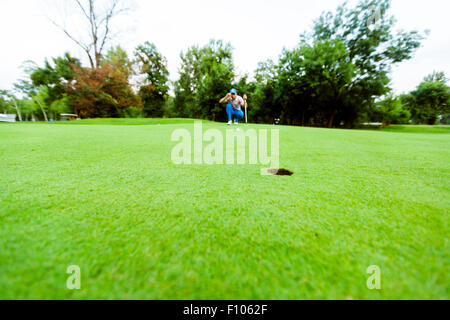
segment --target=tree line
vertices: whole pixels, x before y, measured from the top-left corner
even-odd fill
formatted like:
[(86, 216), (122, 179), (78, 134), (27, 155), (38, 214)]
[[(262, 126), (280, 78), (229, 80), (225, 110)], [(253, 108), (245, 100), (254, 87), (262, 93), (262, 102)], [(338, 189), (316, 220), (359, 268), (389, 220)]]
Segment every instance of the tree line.
[[(393, 123), (435, 123), (440, 115), (448, 118), (450, 101), (450, 88), (447, 84), (448, 80), (442, 72), (434, 72), (408, 94), (395, 96), (390, 86), (390, 73), (393, 66), (411, 58), (426, 35), (416, 31), (394, 31), (395, 19), (389, 15), (390, 0), (362, 0), (352, 9), (346, 2), (333, 12), (325, 12), (313, 22), (312, 29), (302, 34), (296, 48), (283, 49), (277, 62), (270, 60), (259, 63), (253, 77), (236, 74), (231, 44), (218, 40), (212, 40), (204, 46), (192, 46), (180, 54), (181, 61), (178, 80), (170, 82), (166, 59), (153, 43), (146, 42), (135, 49), (131, 57), (120, 46), (112, 47), (105, 53), (98, 49), (89, 52), (89, 48), (103, 48), (105, 40), (98, 46), (98, 34), (92, 34), (92, 45), (84, 45), (90, 62), (90, 66), (82, 66), (80, 60), (67, 53), (63, 56), (44, 61), (43, 67), (28, 61), (23, 68), (29, 77), (14, 84), (14, 92), (0, 91), (0, 107), (6, 112), (20, 112), (25, 120), (36, 119), (42, 120), (57, 119), (60, 113), (74, 113), (83, 118), (104, 117), (184, 117), (225, 121), (224, 108), (217, 102), (232, 86), (249, 96), (249, 118), (255, 123), (271, 123), (278, 118), (282, 124), (309, 126), (353, 128), (365, 122), (381, 122), (386, 125)], [(106, 15), (112, 17), (119, 0), (114, 0)], [(94, 6), (88, 6), (84, 12), (95, 12), (87, 15), (97, 17)], [(21, 93), (22, 99), (15, 98), (14, 93)], [(88, 23), (95, 23), (100, 19), (90, 19)]]

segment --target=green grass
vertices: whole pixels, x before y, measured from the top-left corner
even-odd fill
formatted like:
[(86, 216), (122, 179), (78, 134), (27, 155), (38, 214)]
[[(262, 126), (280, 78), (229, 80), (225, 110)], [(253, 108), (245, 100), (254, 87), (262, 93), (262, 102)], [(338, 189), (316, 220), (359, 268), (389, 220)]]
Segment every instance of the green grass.
[(193, 123), (195, 119), (175, 118), (100, 118), (96, 119), (84, 119), (75, 121), (53, 122), (25, 122), (22, 124), (41, 124), (64, 125), (147, 125), (170, 124), (174, 124)]
[(429, 125), (392, 125), (390, 126), (381, 130), (386, 131), (393, 132), (424, 133), (450, 133), (450, 125), (437, 125), (433, 126)]
[[(280, 165), (295, 172), (292, 177), (260, 176), (260, 165), (176, 165), (171, 162), (171, 133), (178, 128), (192, 129), (191, 120), (168, 124), (161, 120), (146, 120), (150, 125), (120, 125), (0, 124), (0, 299), (375, 299), (449, 299), (450, 257), (448, 244), (450, 196), (450, 137), (448, 130), (436, 134), (403, 132), (334, 130), (280, 126)], [(82, 289), (77, 291), (66, 290), (66, 270), (69, 265), (80, 265), (82, 276)], [(368, 290), (366, 268), (377, 264), (381, 269), (381, 290)], [(204, 128), (228, 129), (224, 124), (204, 123)], [(144, 120), (116, 120), (128, 124), (144, 124)], [(252, 125), (248, 128), (275, 128)]]

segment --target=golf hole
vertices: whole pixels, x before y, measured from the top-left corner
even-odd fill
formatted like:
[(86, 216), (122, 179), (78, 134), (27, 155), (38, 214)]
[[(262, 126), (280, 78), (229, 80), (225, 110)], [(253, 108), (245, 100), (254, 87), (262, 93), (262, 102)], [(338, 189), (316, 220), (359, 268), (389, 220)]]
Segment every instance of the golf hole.
[(272, 175), (287, 176), (291, 176), (295, 173), (291, 171), (286, 169), (268, 169), (268, 173)]

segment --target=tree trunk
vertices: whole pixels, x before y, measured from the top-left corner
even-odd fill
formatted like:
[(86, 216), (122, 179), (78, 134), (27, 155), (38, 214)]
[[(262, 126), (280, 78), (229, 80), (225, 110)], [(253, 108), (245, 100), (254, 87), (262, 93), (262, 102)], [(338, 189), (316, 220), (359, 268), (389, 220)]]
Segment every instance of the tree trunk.
[(35, 99), (36, 103), (37, 102), (41, 109), (44, 116), (45, 121), (48, 122), (48, 118), (46, 113), (44, 109), (38, 99)]
[(11, 99), (15, 102), (14, 103), (17, 113), (18, 113), (19, 121), (22, 122), (22, 118), (20, 110), (15, 99), (16, 98)]
[(336, 109), (334, 109), (330, 117), (327, 128), (332, 128), (334, 119), (336, 113)]

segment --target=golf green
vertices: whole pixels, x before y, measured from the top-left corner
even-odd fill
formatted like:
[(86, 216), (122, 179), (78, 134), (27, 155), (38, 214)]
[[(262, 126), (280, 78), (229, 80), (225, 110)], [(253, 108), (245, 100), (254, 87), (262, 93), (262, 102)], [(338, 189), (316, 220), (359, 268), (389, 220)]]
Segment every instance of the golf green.
[[(241, 129), (279, 129), (279, 166), (295, 172), (292, 176), (266, 176), (259, 174), (264, 165), (247, 163), (242, 165), (173, 164), (171, 153), (177, 142), (171, 141), (171, 134), (178, 129), (193, 131), (193, 120), (127, 119), (79, 122), (64, 124), (0, 124), (0, 299), (448, 299), (450, 256), (448, 240), (450, 197), (450, 130), (445, 127), (395, 127), (387, 131), (341, 130), (261, 125), (240, 126)], [(69, 290), (65, 284), (69, 276), (66, 269), (72, 265), (80, 266), (81, 290)], [(368, 289), (368, 266), (379, 266), (381, 290)], [(203, 122), (203, 130), (216, 129), (225, 134), (226, 124)]]

